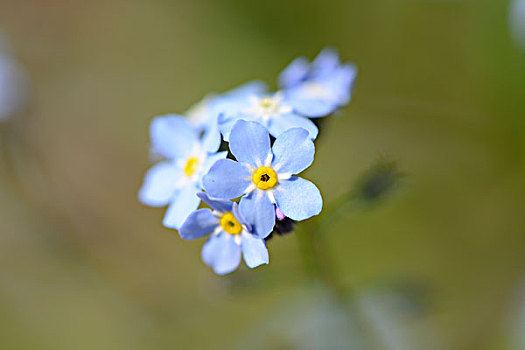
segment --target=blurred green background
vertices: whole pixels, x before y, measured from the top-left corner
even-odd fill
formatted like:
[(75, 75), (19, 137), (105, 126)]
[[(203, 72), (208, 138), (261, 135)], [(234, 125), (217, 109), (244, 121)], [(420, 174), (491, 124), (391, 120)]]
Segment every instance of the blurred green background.
[(525, 279), (525, 56), (509, 33), (509, 2), (490, 0), (467, 1), (319, 0), (287, 1), (135, 0), (73, 1), (1, 0), (0, 27), (11, 41), (12, 51), (31, 77), (33, 98), (24, 112), (1, 125), (0, 210), (0, 349), (365, 349), (356, 339), (367, 336), (354, 328), (353, 311), (344, 309), (321, 284), (307, 275), (296, 233), (269, 242), (271, 264), (252, 271), (244, 267), (226, 277), (217, 277), (200, 261), (201, 242), (184, 242), (174, 231), (161, 227), (164, 210), (140, 206), (135, 196), (148, 166), (148, 123), (155, 114), (184, 111), (208, 92), (225, 90), (257, 77), (275, 86), (276, 75), (297, 55), (315, 56), (325, 45), (336, 47), (344, 60), (356, 62), (359, 72), (352, 104), (326, 122), (317, 145), (316, 161), (304, 176), (317, 183), (327, 203), (346, 191), (380, 157), (392, 158), (404, 175), (403, 186), (383, 202), (370, 207), (349, 209), (342, 220), (323, 227), (322, 238), (341, 283), (352, 287), (378, 349), (524, 349), (525, 310), (518, 312)]

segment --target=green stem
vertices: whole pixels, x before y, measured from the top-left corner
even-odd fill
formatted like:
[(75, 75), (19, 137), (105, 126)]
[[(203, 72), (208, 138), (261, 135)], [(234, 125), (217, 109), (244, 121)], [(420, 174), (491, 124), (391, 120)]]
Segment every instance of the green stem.
[[(301, 252), (307, 273), (312, 279), (320, 281), (323, 284), (332, 292), (336, 300), (349, 314), (355, 321), (358, 329), (361, 333), (368, 349), (378, 350), (386, 348), (381, 342), (381, 338), (371, 323), (358, 300), (355, 291), (349, 285), (345, 284), (341, 281), (340, 275), (336, 268), (327, 242), (323, 237), (325, 233), (323, 229), (327, 227), (324, 223), (338, 215), (338, 210), (334, 209), (341, 205), (341, 201), (337, 200), (332, 204), (337, 204), (338, 206), (333, 205), (328, 207), (324, 215), (325, 219), (316, 218), (305, 225), (301, 225), (297, 233)], [(346, 202), (351, 195), (345, 195), (344, 198)]]

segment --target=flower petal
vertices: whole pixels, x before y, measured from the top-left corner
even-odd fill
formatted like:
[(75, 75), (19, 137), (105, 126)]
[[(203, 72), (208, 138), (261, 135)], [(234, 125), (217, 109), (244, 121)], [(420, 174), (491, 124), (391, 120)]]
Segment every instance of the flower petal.
[(253, 231), (253, 228), (251, 224), (247, 222), (247, 221), (243, 214), (240, 212), (238, 203), (236, 202), (234, 202), (232, 208), (232, 212), (234, 216), (238, 221), (240, 223), (246, 227), (250, 233)]
[(310, 98), (307, 94), (302, 92), (298, 90), (293, 97), (286, 101), (292, 106), (293, 106), (294, 110), (299, 114), (313, 118), (323, 117), (328, 115), (332, 113), (336, 110), (338, 106), (335, 100), (335, 95), (332, 99), (326, 98)]
[(155, 165), (149, 169), (145, 176), (142, 187), (140, 189), (138, 195), (139, 200), (144, 204), (151, 206), (158, 207), (167, 205), (176, 191), (176, 187), (177, 179), (182, 176), (181, 170), (175, 166), (172, 162), (162, 162)]
[[(201, 174), (207, 174), (215, 162), (221, 159), (225, 159), (228, 153), (227, 151), (222, 151), (224, 152), (220, 152), (213, 154), (209, 155), (204, 162), (202, 167)], [(203, 176), (201, 176), (200, 183), (201, 187), (204, 187), (203, 182)]]
[(207, 209), (200, 209), (193, 212), (189, 215), (181, 227), (180, 226), (179, 234), (182, 238), (188, 240), (200, 238), (212, 233), (219, 224), (219, 220), (216, 216), (212, 214), (211, 210), (206, 208)]
[(192, 150), (198, 139), (196, 132), (188, 121), (184, 117), (177, 115), (167, 115), (156, 117), (152, 120), (150, 127), (150, 136), (153, 148), (163, 156), (171, 159), (183, 157), (187, 156)]
[[(219, 129), (222, 134), (225, 141), (229, 142), (229, 136), (232, 128), (235, 123), (241, 116), (241, 111), (249, 107), (251, 104), (249, 97), (245, 94), (234, 94), (217, 98), (212, 105), (212, 114), (217, 115), (218, 117), (218, 125)], [(246, 116), (241, 119), (248, 119)]]
[(292, 86), (301, 82), (307, 76), (310, 66), (308, 59), (304, 57), (297, 57), (281, 72), (278, 78), (279, 86), (282, 88), (288, 88)]
[(316, 77), (322, 77), (326, 75), (331, 74), (339, 65), (340, 61), (338, 52), (334, 48), (328, 47), (322, 50), (317, 56), (312, 63), (312, 74)]
[(179, 190), (173, 199), (164, 217), (163, 222), (164, 226), (175, 229), (179, 229), (190, 213), (197, 209), (201, 200), (196, 194), (201, 190), (194, 184), (187, 184)]
[(291, 128), (302, 128), (306, 129), (309, 133), (312, 140), (316, 138), (318, 134), (318, 129), (316, 125), (311, 121), (307, 118), (293, 113), (285, 114), (277, 118), (271, 120), (269, 127), (269, 130), (272, 135), (277, 138), (280, 134), (287, 130)]
[(218, 126), (221, 133), (224, 141), (229, 142), (229, 138), (231, 131), (231, 129), (237, 120), (239, 120), (238, 115), (231, 115), (221, 114), (218, 118)]
[(208, 127), (203, 136), (201, 141), (202, 143), (202, 148), (208, 152), (211, 153), (217, 152), (220, 146), (221, 141), (221, 137), (216, 118), (210, 118)]
[(211, 208), (220, 212), (232, 212), (232, 208), (233, 204), (230, 200), (226, 200), (212, 197), (208, 195), (208, 194), (204, 192), (201, 192), (197, 194), (197, 195), (201, 200), (211, 207)]
[(246, 265), (250, 268), (254, 268), (262, 264), (269, 264), (269, 256), (268, 252), (267, 247), (264, 240), (256, 238), (251, 234), (246, 232), (242, 232), (241, 246), (242, 252)]
[(213, 267), (214, 272), (220, 275), (234, 271), (240, 263), (241, 259), (241, 250), (240, 245), (235, 242), (234, 236), (224, 233), (217, 235), (211, 236), (204, 245), (201, 254), (201, 256), (206, 265)]
[(257, 190), (246, 196), (241, 198), (239, 208), (241, 214), (253, 228), (255, 237), (262, 239), (268, 236), (274, 228), (275, 222), (275, 213), (274, 206), (264, 191)]
[(229, 146), (232, 153), (239, 162), (247, 163), (253, 166), (258, 167), (263, 165), (270, 151), (270, 140), (268, 130), (262, 125), (256, 122), (242, 120), (238, 120), (232, 128), (229, 140)]
[(346, 63), (337, 70), (337, 74), (332, 84), (335, 86), (337, 91), (338, 91), (337, 98), (339, 105), (345, 105), (349, 103), (357, 74), (358, 70), (356, 66), (350, 63)]
[(219, 125), (219, 129), (222, 135), (224, 141), (230, 142), (229, 138), (230, 138), (231, 131), (233, 126), (238, 120), (251, 121), (255, 121), (257, 120), (255, 116), (251, 114), (236, 113), (231, 115), (223, 114), (219, 116), (218, 121)]
[(294, 220), (301, 221), (309, 218), (320, 213), (323, 201), (320, 193), (316, 186), (311, 182), (298, 177), (293, 177), (289, 180), (283, 181), (279, 183), (279, 187), (274, 192), (278, 208), (288, 217)]
[(251, 181), (251, 174), (247, 167), (230, 159), (221, 159), (214, 163), (207, 174), (203, 178), (204, 190), (214, 197), (228, 199), (232, 199), (240, 196), (244, 194)]
[(310, 139), (308, 131), (302, 128), (293, 128), (287, 130), (277, 137), (272, 148), (274, 156), (272, 167), (279, 173), (298, 174), (310, 166), (314, 159), (315, 149), (314, 143)]

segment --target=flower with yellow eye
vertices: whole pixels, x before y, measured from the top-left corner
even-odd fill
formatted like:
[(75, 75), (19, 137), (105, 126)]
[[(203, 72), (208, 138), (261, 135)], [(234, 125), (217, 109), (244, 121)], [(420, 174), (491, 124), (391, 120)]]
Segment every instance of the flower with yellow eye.
[(188, 109), (184, 114), (190, 123), (199, 131), (206, 131), (212, 128), (217, 128), (217, 113), (213, 110), (214, 100), (235, 97), (237, 98), (266, 93), (267, 89), (266, 84), (258, 80), (254, 80), (243, 84), (225, 92), (221, 93), (211, 93), (207, 95)]
[(147, 172), (138, 195), (141, 202), (147, 205), (158, 207), (169, 205), (163, 223), (166, 227), (178, 229), (182, 224), (188, 215), (198, 207), (200, 200), (196, 194), (202, 190), (202, 177), (216, 160), (226, 158), (226, 152), (217, 153), (220, 143), (220, 135), (213, 132), (206, 133), (201, 137), (188, 121), (184, 117), (176, 115), (167, 115), (154, 118), (150, 127), (150, 134), (153, 150), (165, 159), (155, 165)]
[(246, 218), (254, 227), (254, 234), (261, 239), (269, 235), (275, 225), (275, 208), (279, 209), (285, 216), (297, 221), (304, 220), (320, 213), (322, 206), (322, 198), (320, 192), (314, 184), (299, 177), (294, 176), (310, 166), (314, 158), (315, 148), (307, 130), (300, 128), (291, 128), (279, 135), (270, 149), (269, 131), (262, 125), (256, 122), (240, 120), (232, 127), (230, 136), (229, 147), (238, 162), (228, 159), (224, 159), (217, 161), (203, 178), (203, 185), (206, 192), (215, 197), (227, 199), (231, 199), (243, 196), (240, 201), (239, 207)]
[[(255, 121), (267, 128), (272, 136), (276, 137), (288, 129), (299, 127), (308, 130), (310, 139), (315, 139), (318, 134), (318, 130), (314, 123), (301, 113), (297, 113), (297, 108), (308, 109), (307, 105), (308, 101), (288, 101), (283, 92), (279, 91), (273, 94), (254, 94), (247, 96), (231, 96), (218, 99), (213, 103), (213, 110), (218, 116), (218, 126), (223, 136), (224, 140), (228, 141), (233, 126), (238, 120)], [(305, 105), (306, 106), (298, 105), (294, 102)]]
[(212, 267), (216, 274), (225, 274), (231, 272), (237, 268), (240, 263), (242, 255), (247, 266), (253, 268), (269, 262), (268, 251), (264, 240), (256, 237), (252, 232), (253, 226), (248, 223), (240, 211), (236, 203), (230, 201), (209, 197), (206, 193), (202, 192), (197, 195), (204, 202), (209, 205), (211, 209), (206, 208), (197, 210), (190, 214), (178, 232), (182, 238), (188, 240), (200, 238), (210, 235), (202, 250), (202, 259), (207, 265)]

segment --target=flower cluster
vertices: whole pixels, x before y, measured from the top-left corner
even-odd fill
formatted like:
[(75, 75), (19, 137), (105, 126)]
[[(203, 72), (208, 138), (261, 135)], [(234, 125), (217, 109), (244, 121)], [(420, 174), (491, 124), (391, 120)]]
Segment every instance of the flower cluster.
[[(313, 163), (315, 151), (314, 141), (320, 131), (312, 119), (328, 116), (349, 102), (357, 70), (353, 65), (340, 62), (338, 54), (330, 49), (324, 49), (312, 63), (302, 57), (295, 59), (279, 76), (279, 91), (270, 93), (263, 83), (255, 81), (224, 93), (207, 96), (183, 115), (165, 115), (154, 118), (150, 127), (152, 153), (163, 158), (147, 172), (139, 194), (140, 201), (147, 205), (160, 207), (169, 206), (162, 222), (166, 227), (177, 229), (181, 237), (188, 240), (209, 236), (202, 250), (202, 260), (218, 274), (226, 274), (236, 269), (243, 258), (247, 266), (251, 268), (270, 262), (265, 239), (285, 220), (301, 221), (321, 213), (323, 200), (314, 183), (297, 176)], [(209, 208), (199, 208), (201, 201)]]

